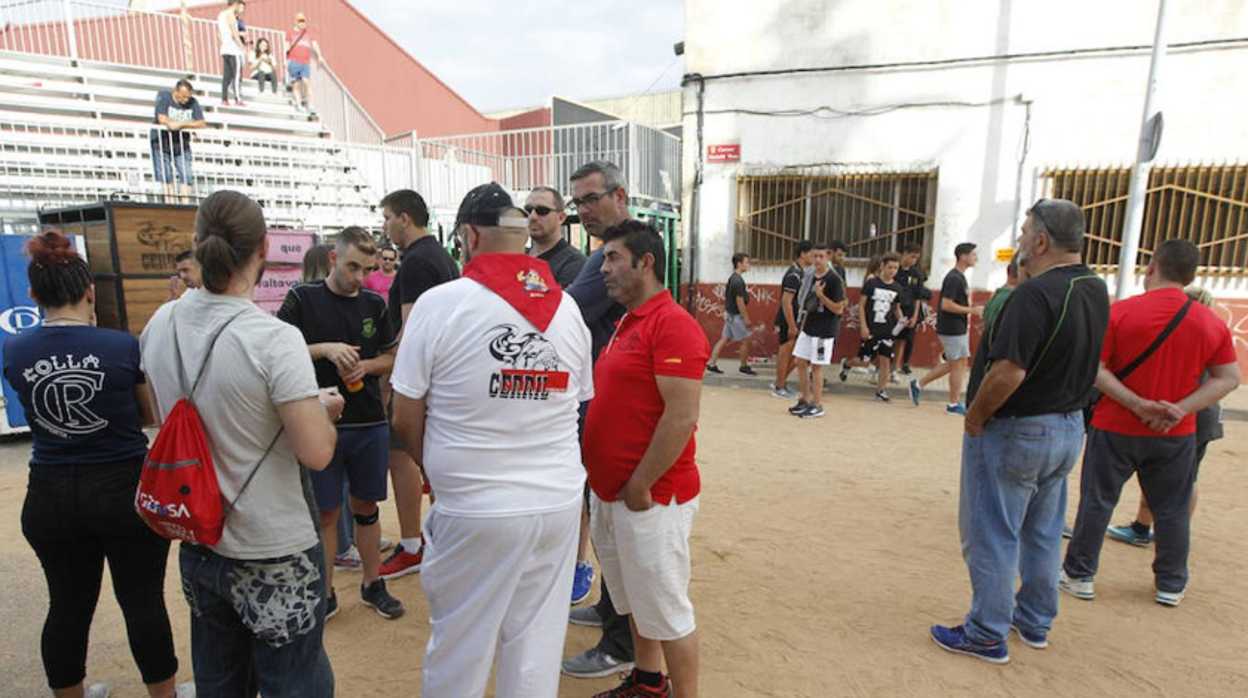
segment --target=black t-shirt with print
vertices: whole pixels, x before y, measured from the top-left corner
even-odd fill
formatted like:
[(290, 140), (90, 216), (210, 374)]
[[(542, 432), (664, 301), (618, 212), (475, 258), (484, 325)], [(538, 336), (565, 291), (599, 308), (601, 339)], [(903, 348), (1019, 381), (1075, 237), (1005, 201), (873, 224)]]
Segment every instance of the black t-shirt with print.
[[(962, 272), (955, 268), (949, 271), (942, 284), (941, 293), (942, 306), (944, 298), (948, 298), (961, 306), (969, 306), (969, 286), (965, 276)], [(940, 335), (955, 336), (967, 334), (968, 330), (968, 316), (964, 314), (946, 312), (942, 307), (937, 313), (936, 333)]]
[(967, 392), (968, 403), (972, 402), (993, 360), (1009, 360), (1028, 370), (1024, 381), (997, 411), (995, 417), (1018, 417), (1079, 411), (1086, 406), (1096, 377), (1110, 313), (1108, 292), (1104, 281), (1083, 264), (1054, 268), (1020, 285), (1009, 297), (982, 336), (973, 364)]
[[(360, 359), (372, 359), (398, 344), (394, 324), (390, 321), (386, 300), (375, 292), (362, 288), (356, 296), (342, 296), (329, 289), (325, 280), (297, 285), (289, 291), (278, 313), (278, 318), (298, 328), (309, 345), (327, 342), (339, 342), (358, 347)], [(371, 375), (364, 377), (364, 389), (352, 394), (344, 384), (335, 365), (326, 358), (313, 361), (318, 387), (337, 387), (345, 400), (345, 408), (337, 426), (372, 426), (386, 424), (379, 377)]]
[(917, 302), (929, 298), (930, 294), (925, 287), (926, 276), (919, 265), (915, 265), (907, 269), (899, 269), (895, 278), (896, 282), (901, 285), (903, 292), (899, 300), (903, 314), (908, 317), (913, 314)]
[[(802, 331), (811, 336), (823, 338), (836, 338), (839, 333), (841, 316), (833, 312), (820, 302), (817, 307), (807, 315)], [(845, 300), (845, 287), (843, 282), (837, 274), (830, 270), (824, 276), (815, 276), (810, 293), (813, 298), (815, 294), (815, 288), (820, 282), (824, 283), (823, 294), (833, 302), (840, 302)]]
[(792, 307), (794, 320), (797, 320), (800, 311), (798, 295), (802, 283), (804, 271), (800, 265), (794, 263), (786, 270), (781, 283), (781, 302), (778, 307), (774, 323), (778, 326), (784, 326), (787, 322), (783, 313), (783, 293), (788, 292), (793, 294)]
[(886, 284), (880, 277), (873, 277), (865, 283), (861, 296), (866, 299), (865, 313), (869, 332), (872, 337), (891, 337), (898, 319), (894, 309), (899, 303), (899, 299), (903, 291), (902, 286), (895, 281)]
[(451, 256), (433, 235), (427, 235), (404, 247), (398, 271), (389, 291), (389, 307), (394, 309), (391, 315), (395, 335), (401, 337), (402, 319), (402, 305), (414, 303), (426, 291), (440, 284), (460, 278), (459, 268)]
[(746, 283), (741, 275), (734, 272), (729, 279), (726, 285), (725, 294), (725, 310), (727, 314), (734, 315), (740, 315), (737, 300), (740, 297), (747, 306), (749, 303), (749, 297)]

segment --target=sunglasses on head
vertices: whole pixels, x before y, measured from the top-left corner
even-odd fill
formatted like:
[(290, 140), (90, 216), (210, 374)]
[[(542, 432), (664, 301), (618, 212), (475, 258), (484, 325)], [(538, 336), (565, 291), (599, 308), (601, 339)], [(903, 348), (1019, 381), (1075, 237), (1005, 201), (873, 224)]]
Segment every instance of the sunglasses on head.
[(535, 212), (540, 216), (546, 216), (559, 210), (554, 208), (549, 207), (542, 205), (525, 205), (523, 208), (526, 214), (531, 214)]

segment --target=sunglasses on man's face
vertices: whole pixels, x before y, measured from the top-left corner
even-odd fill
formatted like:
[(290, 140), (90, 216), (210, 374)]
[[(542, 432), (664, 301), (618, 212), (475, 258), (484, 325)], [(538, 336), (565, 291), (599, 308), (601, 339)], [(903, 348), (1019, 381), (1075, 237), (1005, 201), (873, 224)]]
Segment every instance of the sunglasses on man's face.
[(546, 216), (560, 210), (541, 205), (525, 205), (523, 209), (526, 214), (530, 215), (535, 212), (540, 216)]
[(392, 262), (396, 261), (397, 257), (387, 256), (382, 256), (381, 259), (385, 262)]

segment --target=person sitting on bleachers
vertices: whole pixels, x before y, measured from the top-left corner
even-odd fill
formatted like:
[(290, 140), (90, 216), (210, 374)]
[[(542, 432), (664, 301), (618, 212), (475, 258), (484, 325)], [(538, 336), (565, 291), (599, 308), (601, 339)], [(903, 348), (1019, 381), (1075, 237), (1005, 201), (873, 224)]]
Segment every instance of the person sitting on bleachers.
[[(151, 151), (155, 180), (164, 185), (166, 201), (171, 202), (178, 200), (189, 203), (194, 183), (192, 167), (191, 136), (189, 130), (206, 128), (206, 123), (201, 106), (193, 95), (193, 86), (185, 79), (177, 81), (174, 90), (160, 90), (156, 95), (154, 123), (165, 128), (152, 127), (151, 132)], [(174, 181), (175, 169), (180, 186), (180, 196), (175, 200)]]

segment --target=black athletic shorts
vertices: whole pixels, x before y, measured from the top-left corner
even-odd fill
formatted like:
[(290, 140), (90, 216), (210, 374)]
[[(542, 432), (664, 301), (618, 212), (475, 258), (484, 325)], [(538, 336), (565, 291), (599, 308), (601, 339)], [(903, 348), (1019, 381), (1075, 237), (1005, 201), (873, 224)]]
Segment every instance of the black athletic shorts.
[(776, 327), (779, 345), (787, 344), (788, 342), (796, 340), (796, 337), (791, 337), (789, 333), (787, 322), (777, 322)]
[(893, 360), (896, 338), (892, 336), (885, 336), (881, 337), (872, 337), (866, 341), (861, 343), (859, 350), (859, 359), (868, 360), (883, 357)]

